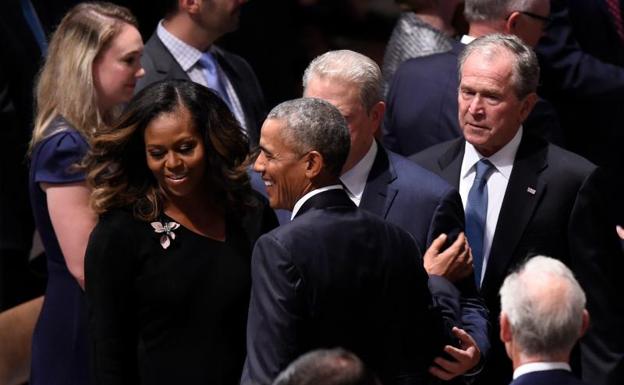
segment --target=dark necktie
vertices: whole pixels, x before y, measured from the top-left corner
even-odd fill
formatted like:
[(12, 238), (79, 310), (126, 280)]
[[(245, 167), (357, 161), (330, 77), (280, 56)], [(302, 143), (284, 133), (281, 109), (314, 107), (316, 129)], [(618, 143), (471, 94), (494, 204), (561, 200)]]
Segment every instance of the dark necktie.
[(606, 0), (607, 8), (612, 17), (613, 22), (617, 33), (621, 40), (624, 44), (624, 24), (622, 18), (621, 7), (620, 0)]
[(217, 64), (215, 59), (211, 52), (204, 52), (199, 60), (199, 64), (202, 69), (202, 72), (206, 81), (207, 87), (209, 88), (219, 95), (226, 104), (232, 113), (233, 111), (232, 106), (224, 85), (219, 75)]
[(481, 275), (483, 263), (483, 244), (488, 204), (488, 199), (487, 182), (490, 172), (495, 167), (485, 158), (479, 161), (476, 165), (476, 173), (474, 181), (468, 195), (468, 201), (466, 207), (466, 235), (473, 254), (473, 259), (474, 275), (477, 288), (480, 288)]

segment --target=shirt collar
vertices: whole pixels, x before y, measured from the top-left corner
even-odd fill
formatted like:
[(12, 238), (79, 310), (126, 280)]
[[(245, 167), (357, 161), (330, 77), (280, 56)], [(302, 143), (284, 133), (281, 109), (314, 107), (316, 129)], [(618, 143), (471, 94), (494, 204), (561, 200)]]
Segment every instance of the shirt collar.
[(307, 193), (303, 196), (296, 202), (292, 211), (291, 217), (291, 221), (294, 219), (297, 213), (302, 206), (307, 200), (316, 195), (323, 192), (336, 189), (343, 189), (343, 185), (331, 185), (323, 187), (311, 191)]
[(361, 197), (365, 188), (367, 179), (376, 157), (378, 149), (376, 141), (374, 139), (368, 151), (362, 159), (353, 167), (342, 175), (340, 179), (345, 186), (349, 195), (354, 197), (359, 200)]
[(513, 381), (517, 378), (522, 375), (533, 372), (551, 370), (562, 370), (571, 371), (571, 368), (569, 364), (565, 362), (534, 362), (530, 363), (524, 364), (514, 370), (513, 375)]
[(467, 35), (462, 35), (462, 36), (460, 40), (461, 43), (466, 45), (469, 44), (476, 39), (475, 37)]
[(163, 19), (158, 23), (157, 30), (157, 35), (184, 71), (188, 72), (191, 67), (194, 66), (201, 57), (203, 53), (199, 50), (181, 40), (168, 31), (163, 25)]
[[(502, 148), (499, 151), (487, 158), (495, 167), (497, 171), (501, 174), (508, 180), (512, 171), (515, 157), (521, 141), (523, 129), (521, 126), (515, 136)], [(460, 175), (462, 179), (466, 177), (473, 170), (476, 163), (480, 160), (485, 157), (479, 153), (473, 145), (466, 141), (465, 146), (465, 150)]]

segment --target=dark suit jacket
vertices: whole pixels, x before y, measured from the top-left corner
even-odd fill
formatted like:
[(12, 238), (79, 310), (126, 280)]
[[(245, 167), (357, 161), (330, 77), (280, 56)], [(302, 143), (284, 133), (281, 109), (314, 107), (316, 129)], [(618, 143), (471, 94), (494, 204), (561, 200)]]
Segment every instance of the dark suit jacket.
[[(500, 311), (498, 292), (506, 275), (527, 257), (539, 254), (557, 258), (572, 268), (585, 290), (593, 325), (582, 344), (583, 369), (597, 365), (607, 372), (609, 365), (614, 365), (610, 370), (621, 371), (624, 363), (624, 334), (620, 332), (624, 319), (624, 304), (617, 297), (624, 289), (619, 273), (624, 270), (624, 257), (619, 249), (614, 229), (615, 224), (606, 215), (612, 206), (604, 194), (604, 181), (597, 167), (583, 158), (525, 133), (518, 150), (500, 212), (482, 285), (481, 292), (489, 308), (492, 326), (492, 368), (502, 376), (498, 380), (510, 379), (511, 368), (498, 337), (498, 315)], [(439, 144), (410, 158), (441, 176), (457, 188), (465, 146), (464, 138)], [(602, 358), (602, 354), (612, 354), (607, 358)]]
[(542, 371), (527, 373), (519, 377), (510, 383), (510, 385), (586, 385), (586, 383), (575, 377), (571, 372), (564, 370), (545, 370), (547, 371)]
[[(239, 56), (216, 47), (215, 56), (221, 68), (230, 81), (240, 101), (244, 114), (251, 145), (256, 145), (259, 140), (260, 128), (266, 116), (266, 108), (262, 91), (253, 70), (245, 60)], [(141, 62), (145, 70), (145, 76), (138, 81), (136, 89), (137, 92), (149, 84), (166, 79), (184, 79), (189, 80), (188, 76), (155, 33), (146, 43)]]
[[(459, 85), (458, 68), (458, 58), (466, 45), (455, 41), (451, 51), (443, 53), (411, 59), (403, 63), (395, 74), (387, 98), (387, 108), (383, 128), (383, 142), (389, 149), (405, 156), (409, 156), (436, 144), (459, 137), (461, 133), (458, 121), (458, 89)], [(560, 142), (561, 134), (556, 113), (548, 103), (540, 99), (524, 125), (526, 130), (556, 142)]]
[[(447, 233), (450, 241), (456, 239), (457, 235), (464, 230), (464, 213), (460, 195), (457, 190), (437, 175), (394, 153), (386, 150), (379, 144), (376, 157), (369, 174), (359, 207), (378, 215), (408, 232), (414, 238), (422, 253), (424, 253), (433, 240), (442, 233)], [(484, 357), (489, 352), (488, 322), (488, 312), (474, 286), (474, 279), (470, 276), (458, 285), (462, 293), (461, 302), (461, 315), (463, 328), (475, 339)]]
[[(280, 371), (301, 354), (313, 349), (341, 346), (356, 353), (363, 362), (380, 376), (384, 384), (407, 383), (422, 383), (434, 355), (439, 354), (443, 343), (449, 342), (448, 326), (432, 307), (431, 295), (427, 287), (427, 274), (417, 259), (418, 249), (408, 233), (376, 216), (356, 207), (343, 190), (331, 190), (314, 196), (305, 202), (295, 219), (260, 238), (255, 245), (252, 260), (252, 290), (247, 331), (247, 355), (241, 384), (270, 384)], [(457, 315), (447, 314), (450, 321)]]
[[(624, 193), (624, 180), (621, 176), (624, 171), (624, 118), (621, 110), (624, 97), (624, 43), (617, 34), (612, 16), (607, 7), (606, 0), (551, 0), (551, 22), (547, 27), (544, 35), (536, 48), (542, 72), (540, 93), (555, 106), (565, 133), (565, 145), (567, 149), (579, 154), (611, 172), (616, 189), (615, 196), (622, 204), (617, 213), (620, 223), (624, 223), (624, 202), (621, 198)], [(620, 0), (620, 7), (624, 12), (624, 1)], [(588, 127), (594, 128), (588, 133)]]

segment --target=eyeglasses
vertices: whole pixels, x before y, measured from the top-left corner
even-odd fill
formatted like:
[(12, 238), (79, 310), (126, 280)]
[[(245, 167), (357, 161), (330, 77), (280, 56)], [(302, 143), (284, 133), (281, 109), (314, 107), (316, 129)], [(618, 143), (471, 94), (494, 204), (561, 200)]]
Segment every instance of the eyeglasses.
[(536, 14), (531, 12), (525, 11), (512, 11), (506, 18), (507, 21), (511, 15), (515, 12), (517, 12), (524, 15), (544, 23), (547, 23), (551, 21), (551, 18), (548, 16), (544, 16)]

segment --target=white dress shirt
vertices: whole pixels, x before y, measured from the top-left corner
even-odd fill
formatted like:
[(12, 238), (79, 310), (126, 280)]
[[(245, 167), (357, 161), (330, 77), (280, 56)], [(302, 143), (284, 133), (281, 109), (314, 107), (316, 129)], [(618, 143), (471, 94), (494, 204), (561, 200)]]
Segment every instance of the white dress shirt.
[[(198, 60), (202, 57), (203, 52), (189, 45), (172, 34), (164, 27), (161, 19), (157, 27), (157, 35), (181, 67), (193, 82), (207, 86), (207, 83)], [(247, 130), (244, 115), (240, 101), (228, 77), (222, 70), (217, 61), (215, 60), (218, 73), (233, 108), (232, 112), (245, 131)], [(215, 49), (212, 45), (209, 50), (214, 53)]]
[(569, 364), (565, 362), (534, 362), (530, 363), (524, 364), (515, 369), (513, 373), (513, 381), (520, 376), (528, 373), (541, 371), (554, 370), (565, 370), (571, 372), (571, 368)]
[[(500, 211), (508, 183), (513, 167), (516, 154), (521, 141), (523, 130), (521, 126), (515, 136), (506, 145), (493, 155), (487, 158), (491, 162), (495, 169), (491, 173), (487, 182), (488, 202), (483, 243), (483, 263), (481, 273), (480, 282), (482, 282), (485, 274), (489, 258), (489, 255), (497, 224)], [(466, 142), (464, 155), (461, 168), (460, 175), (459, 191), (461, 196), (464, 208), (466, 207), (469, 192), (473, 184), (476, 172), (475, 167), (476, 163), (485, 157), (479, 153), (472, 144)]]
[(469, 44), (477, 38), (472, 36), (466, 35), (462, 35), (460, 42), (465, 45)]
[(291, 216), (292, 221), (301, 207), (307, 200), (316, 195), (323, 192), (336, 189), (343, 189), (343, 185), (331, 185), (313, 190), (309, 192), (300, 198), (295, 204), (293, 208)]
[(368, 151), (365, 155), (356, 165), (346, 172), (339, 178), (347, 189), (347, 193), (352, 201), (359, 207), (369, 174), (375, 160), (378, 150), (376, 141), (374, 139)]

